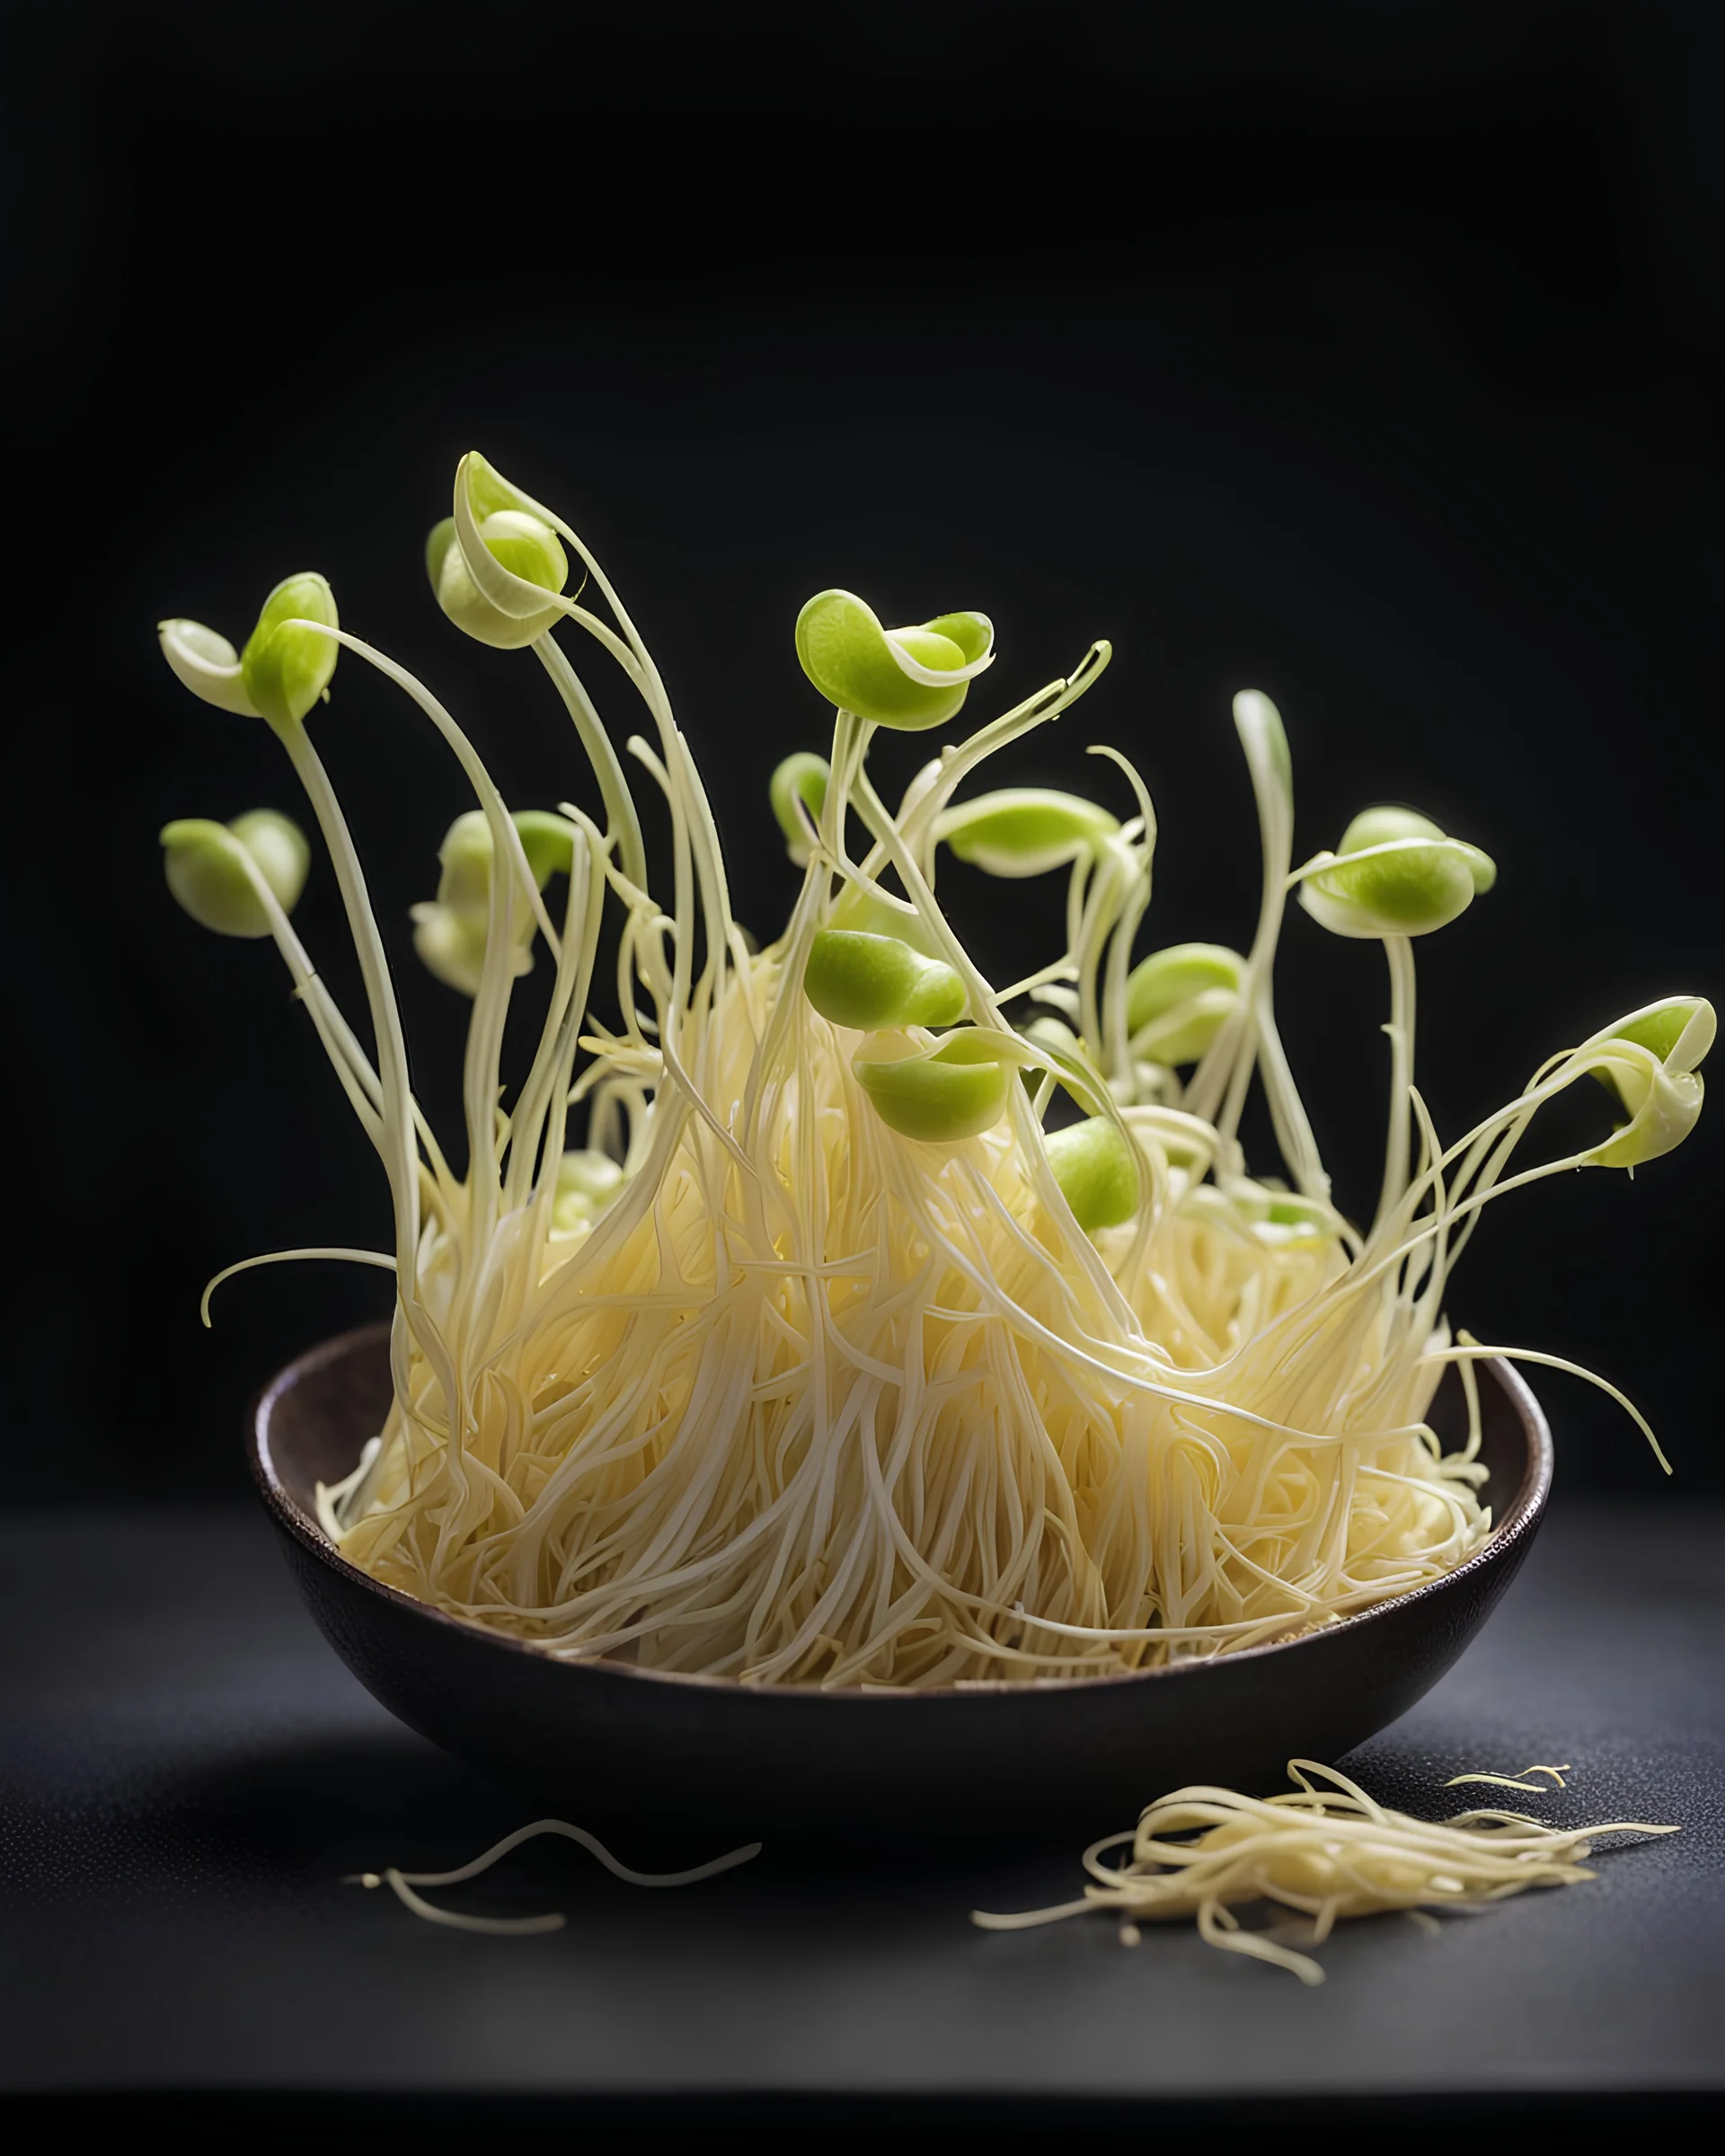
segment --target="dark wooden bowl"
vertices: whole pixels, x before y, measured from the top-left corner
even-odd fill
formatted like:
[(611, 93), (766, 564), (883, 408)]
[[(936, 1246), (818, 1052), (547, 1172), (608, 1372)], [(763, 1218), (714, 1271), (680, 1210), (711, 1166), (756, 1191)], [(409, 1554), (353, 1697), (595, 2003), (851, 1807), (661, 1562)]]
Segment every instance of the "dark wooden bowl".
[(1060, 1683), (919, 1693), (756, 1687), (599, 1661), (563, 1662), (374, 1582), (336, 1552), (315, 1522), (314, 1487), (349, 1472), (390, 1402), (385, 1327), (375, 1326), (325, 1342), (287, 1367), (260, 1396), (251, 1427), (251, 1463), (294, 1575), (315, 1621), (360, 1682), (402, 1720), (451, 1753), (533, 1793), (535, 1799), (600, 1832), (661, 1819), (699, 1820), (703, 1843), (740, 1838), (1089, 1835), (1130, 1821), (1156, 1795), (1195, 1780), (1253, 1789), (1277, 1785), (1290, 1755), (1333, 1761), (1400, 1716), (1451, 1666), (1516, 1575), (1542, 1515), (1553, 1474), (1550, 1433), (1532, 1392), (1506, 1364), (1482, 1365), (1483, 1456), (1498, 1525), (1483, 1549), (1446, 1577), (1314, 1634), (1194, 1665)]

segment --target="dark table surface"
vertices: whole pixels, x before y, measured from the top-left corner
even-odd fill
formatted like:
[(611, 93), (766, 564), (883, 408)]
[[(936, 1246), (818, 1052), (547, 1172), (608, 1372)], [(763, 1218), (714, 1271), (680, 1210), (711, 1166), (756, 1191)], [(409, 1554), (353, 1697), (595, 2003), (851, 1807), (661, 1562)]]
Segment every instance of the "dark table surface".
[[(1026, 1845), (1016, 1854), (952, 1849), (921, 1862), (853, 1848), (775, 1857), (678, 1893), (645, 1893), (610, 1878), (569, 1844), (541, 1842), (448, 1900), (485, 1912), (568, 1911), (563, 1932), (516, 1940), (440, 1931), (340, 1877), (367, 1867), (451, 1867), (524, 1820), (520, 1803), (396, 1725), (349, 1676), (303, 1613), (260, 1515), (219, 1509), (13, 1516), (0, 1524), (6, 2010), (0, 2017), (0, 2069), (13, 2091), (268, 2093), (288, 2105), (362, 2092), (606, 2105), (869, 2099), (899, 2107), (1098, 2107), (1429, 2099), (1508, 2101), (1666, 2101), (1725, 2084), (1725, 1513), (1691, 1510), (1676, 1490), (1648, 1505), (1557, 1503), (1519, 1581), (1463, 1663), (1417, 1710), (1347, 1763), (1375, 1794), (1437, 1816), (1456, 1805), (1438, 1786), (1457, 1771), (1571, 1762), (1570, 1789), (1529, 1807), (1555, 1820), (1625, 1817), (1680, 1823), (1681, 1834), (1600, 1857), (1597, 1881), (1446, 1922), (1434, 1938), (1399, 1916), (1341, 1926), (1322, 1952), (1322, 1988), (1204, 1947), (1188, 1926), (1152, 1930), (1131, 1953), (1100, 1916), (1017, 1936), (981, 1933), (966, 1913), (1038, 1905), (1078, 1891), (1077, 1850)], [(620, 1845), (623, 1858), (650, 1869), (667, 1851)]]

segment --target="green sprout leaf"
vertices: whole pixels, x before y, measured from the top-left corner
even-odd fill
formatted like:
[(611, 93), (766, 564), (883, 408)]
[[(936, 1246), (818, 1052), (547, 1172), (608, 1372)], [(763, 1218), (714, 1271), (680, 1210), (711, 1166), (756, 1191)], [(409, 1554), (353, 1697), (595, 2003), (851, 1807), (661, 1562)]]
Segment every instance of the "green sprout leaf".
[(1133, 1150), (1117, 1125), (1108, 1117), (1095, 1116), (1048, 1135), (1045, 1144), (1056, 1179), (1079, 1225), (1087, 1233), (1124, 1224), (1138, 1211), (1141, 1180)]
[[(1664, 1064), (1675, 1054), (1685, 1033), (1704, 1015), (1710, 1020), (1712, 1006), (1695, 997), (1681, 997), (1647, 1007), (1641, 1012), (1617, 1023), (1610, 1038), (1645, 1047)], [(1703, 1047), (1694, 1058), (1698, 1062), (1706, 1051)]]
[(817, 1012), (835, 1024), (869, 1032), (913, 1026), (951, 1025), (963, 1015), (967, 999), (960, 978), (950, 966), (920, 954), (891, 935), (828, 929), (815, 934), (804, 977), (804, 990)]
[(1146, 956), (1133, 970), (1128, 980), (1128, 1028), (1135, 1057), (1172, 1068), (1199, 1061), (1238, 1004), (1245, 970), (1244, 958), (1225, 946), (1190, 941)]
[(553, 1199), (551, 1233), (553, 1241), (569, 1241), (586, 1233), (622, 1188), (624, 1179), (621, 1167), (605, 1153), (584, 1148), (564, 1152), (559, 1162)]
[[(468, 918), (434, 902), (418, 902), (408, 910), (414, 927), (413, 940), (416, 955), (432, 976), (471, 999), (479, 994), (488, 939), (483, 925), (475, 929)], [(531, 950), (521, 946), (512, 957), (511, 972), (518, 977), (532, 968)]]
[(202, 624), (187, 619), (170, 619), (158, 623), (158, 632), (164, 658), (176, 676), (202, 701), (236, 715), (256, 718), (260, 715), (243, 684), (238, 653), (228, 641)]
[[(436, 900), (416, 904), (411, 909), (416, 954), (436, 977), (470, 997), (478, 993), (488, 941), (490, 897), (495, 849), (485, 812), (473, 809), (455, 819), (439, 850), (440, 875)], [(513, 816), (529, 866), (541, 890), (553, 873), (570, 871), (575, 832), (564, 819), (544, 811), (521, 811)], [(510, 970), (517, 978), (531, 970), (535, 919), (524, 899), (518, 905), (511, 925), (516, 945), (510, 955)]]
[(832, 906), (828, 925), (834, 929), (897, 939), (926, 959), (939, 958), (939, 947), (926, 924), (913, 906), (887, 893), (856, 884), (847, 884)]
[(1008, 1094), (1009, 1075), (986, 1042), (963, 1031), (948, 1036), (932, 1054), (906, 1056), (887, 1053), (892, 1036), (878, 1037), (853, 1059), (854, 1073), (882, 1121), (898, 1134), (927, 1144), (956, 1144), (990, 1128), (1004, 1112)]
[(535, 508), (475, 453), (467, 454), (456, 471), (454, 515), (434, 527), (427, 542), (426, 564), (439, 609), (465, 633), (495, 649), (518, 649), (531, 643), (565, 615), (564, 605), (545, 603), (563, 592), (569, 575), (567, 556), (556, 534)]
[(567, 562), (548, 512), (497, 472), (478, 452), (468, 452), (456, 468), (454, 498), (456, 536), (461, 556), (482, 599), (500, 614), (522, 624), (545, 614), (547, 594), (560, 594), (567, 579)]
[(1627, 1016), (1585, 1044), (1577, 1056), (1617, 1099), (1629, 1118), (1588, 1158), (1599, 1166), (1633, 1168), (1675, 1149), (1688, 1135), (1701, 1113), (1704, 1089), (1698, 1067), (1712, 1047), (1717, 1031), (1714, 1007), (1704, 999), (1688, 996), (1666, 999)]
[(806, 867), (809, 853), (807, 826), (796, 804), (801, 803), (818, 825), (823, 809), (831, 770), (827, 759), (810, 752), (796, 752), (778, 764), (769, 783), (769, 797), (774, 814), (785, 837), (789, 857), (797, 867)]
[(1302, 871), (1301, 905), (1331, 932), (1358, 940), (1429, 933), (1455, 919), (1480, 892), (1491, 889), (1496, 879), (1495, 864), (1477, 847), (1452, 839), (1436, 823), (1411, 809), (1385, 805), (1362, 811), (1349, 826), (1337, 853), (1320, 855)]
[(1418, 812), (1399, 805), (1383, 804), (1359, 811), (1349, 825), (1338, 851), (1343, 857), (1407, 838), (1443, 841), (1458, 849), (1472, 872), (1476, 897), (1490, 891), (1496, 883), (1496, 863), (1478, 847), (1448, 837), (1438, 826)]
[(257, 624), (241, 654), (219, 633), (197, 622), (175, 617), (157, 623), (164, 656), (178, 679), (203, 701), (236, 715), (264, 718), (278, 731), (300, 722), (325, 694), (340, 655), (337, 642), (305, 623), (340, 626), (335, 600), (328, 581), (317, 572), (302, 572), (278, 584), (266, 599)]
[(537, 888), (543, 890), (553, 874), (568, 874), (571, 871), (576, 828), (563, 817), (542, 810), (516, 811), (512, 817)]
[(1049, 1052), (1050, 1061), (1044, 1065), (1026, 1065), (1022, 1071), (1022, 1081), (1034, 1092), (1048, 1069), (1058, 1071), (1062, 1064), (1084, 1059), (1083, 1041), (1071, 1027), (1049, 1014), (1039, 1014), (1019, 1029), (1021, 1037), (1031, 1048)]
[(257, 808), (223, 825), (200, 818), (171, 822), (161, 834), (167, 885), (178, 903), (199, 924), (223, 935), (256, 940), (271, 933), (270, 918), (246, 868), (247, 856), (285, 914), (291, 913), (302, 891), (309, 867), (309, 848), (304, 834), (288, 817), (272, 810)]
[(1101, 807), (1071, 794), (1043, 789), (1002, 790), (947, 808), (935, 822), (933, 835), (960, 859), (1000, 878), (1027, 878), (1066, 865), (1119, 833), (1119, 821)]
[(811, 597), (799, 614), (795, 634), (798, 657), (807, 676), (831, 703), (874, 723), (903, 730), (921, 730), (946, 722), (962, 707), (970, 680), (992, 664), (992, 623), (979, 614), (951, 614), (916, 627), (887, 631), (863, 600), (836, 588)]
[(268, 596), (257, 624), (240, 658), (241, 676), (252, 706), (279, 733), (301, 722), (325, 694), (339, 657), (339, 644), (307, 623), (332, 629), (340, 625), (336, 605), (329, 582), (317, 572), (304, 572), (282, 580)]

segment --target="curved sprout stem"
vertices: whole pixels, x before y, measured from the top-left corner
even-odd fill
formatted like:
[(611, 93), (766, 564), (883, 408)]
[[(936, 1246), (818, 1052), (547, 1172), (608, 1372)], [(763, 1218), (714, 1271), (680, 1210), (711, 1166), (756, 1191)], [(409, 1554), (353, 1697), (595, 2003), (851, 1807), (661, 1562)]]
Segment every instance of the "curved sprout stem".
[(1392, 1002), (1388, 1028), (1392, 1052), (1389, 1120), (1384, 1177), (1374, 1226), (1384, 1221), (1406, 1191), (1409, 1173), (1416, 994), (1415, 970), (1411, 940), (1404, 935), (1384, 938), (1384, 949), (1391, 978)]
[(581, 679), (549, 632), (532, 646), (564, 702), (597, 780), (623, 871), (638, 888), (646, 889), (648, 879), (644, 844), (633, 800), (615, 749)]
[(319, 1259), (357, 1263), (395, 1273), (397, 1260), (385, 1253), (342, 1246), (309, 1246), (257, 1254), (226, 1266), (211, 1277), (205, 1286), (199, 1303), (200, 1321), (207, 1330), (211, 1327), (210, 1303), (215, 1291), (227, 1280), (247, 1271), (283, 1262)]

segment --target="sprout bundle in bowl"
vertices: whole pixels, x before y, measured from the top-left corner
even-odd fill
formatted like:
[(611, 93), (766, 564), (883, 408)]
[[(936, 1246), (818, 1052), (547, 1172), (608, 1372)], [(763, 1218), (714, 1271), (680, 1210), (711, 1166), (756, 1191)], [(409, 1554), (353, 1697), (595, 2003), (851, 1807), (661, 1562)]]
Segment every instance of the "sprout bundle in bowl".
[[(308, 851), (285, 816), (169, 826), (169, 885), (193, 917), (223, 933), (273, 937), (393, 1191), (394, 1252), (332, 1252), (394, 1268), (394, 1405), (356, 1472), (320, 1494), (324, 1529), (372, 1579), (549, 1654), (765, 1685), (915, 1689), (1086, 1677), (1220, 1655), (1322, 1627), (1450, 1572), (1487, 1538), (1473, 1363), (1492, 1353), (1446, 1321), (1450, 1265), (1493, 1197), (1578, 1166), (1632, 1168), (1680, 1143), (1697, 1116), (1714, 1014), (1699, 998), (1665, 997), (1555, 1054), (1508, 1105), (1456, 1140), (1438, 1135), (1414, 1085), (1414, 938), (1446, 925), (1493, 882), (1479, 849), (1406, 808), (1367, 808), (1335, 847), (1295, 866), (1290, 751), (1275, 707), (1251, 691), (1234, 704), (1261, 825), (1263, 898), (1249, 951), (1191, 943), (1138, 955), (1156, 828), (1149, 795), (1124, 755), (1101, 748), (1104, 802), (1021, 786), (978, 791), (983, 767), (1084, 696), (1110, 657), (1097, 643), (1071, 674), (968, 732), (969, 699), (995, 657), (987, 617), (953, 612), (896, 631), (844, 590), (811, 598), (795, 626), (801, 667), (834, 711), (829, 754), (794, 755), (771, 777), (770, 804), (801, 880), (782, 934), (756, 950), (733, 919), (719, 830), (658, 670), (612, 586), (573, 530), (473, 454), (427, 553), (438, 605), (471, 637), (537, 657), (597, 779), (604, 824), (571, 804), (511, 813), (457, 722), (416, 679), (341, 627), (328, 585), (308, 574), (278, 587), (242, 654), (198, 623), (162, 625), (169, 663), (207, 701), (269, 723), (291, 759), (328, 848), (359, 955), (373, 1048), (349, 1026), (289, 923)], [(460, 761), (476, 800), (444, 837), (436, 895), (412, 909), (420, 958), (473, 1003), (464, 1067), (465, 1173), (456, 1175), (412, 1095), (396, 997), (359, 861), (314, 739), (343, 648), (397, 685)], [(1369, 1224), (1339, 1214), (1274, 1021), (1273, 960), (1290, 897), (1330, 931), (1384, 945), (1392, 1061), (1383, 1185)], [(946, 853), (996, 876), (1057, 878), (1048, 943), (1011, 984), (985, 978), (937, 894)], [(1606, 1134), (1584, 1153), (1517, 1167), (1517, 1152), (1543, 1104), (1579, 1079), (1603, 1081)], [(552, 977), (537, 1047), (525, 1073), (499, 1068), (510, 994), (543, 942)], [(620, 753), (558, 632), (597, 654), (647, 719)], [(927, 733), (933, 753), (893, 807), (870, 776), (879, 729)], [(1446, 1454), (1426, 1418), (1446, 1365), (1460, 1364), (1472, 1429)], [(1237, 1134), (1255, 1080), (1282, 1154), (1276, 1174), (1250, 1171)], [(668, 805), (669, 849), (650, 860), (632, 789), (649, 786)]]

